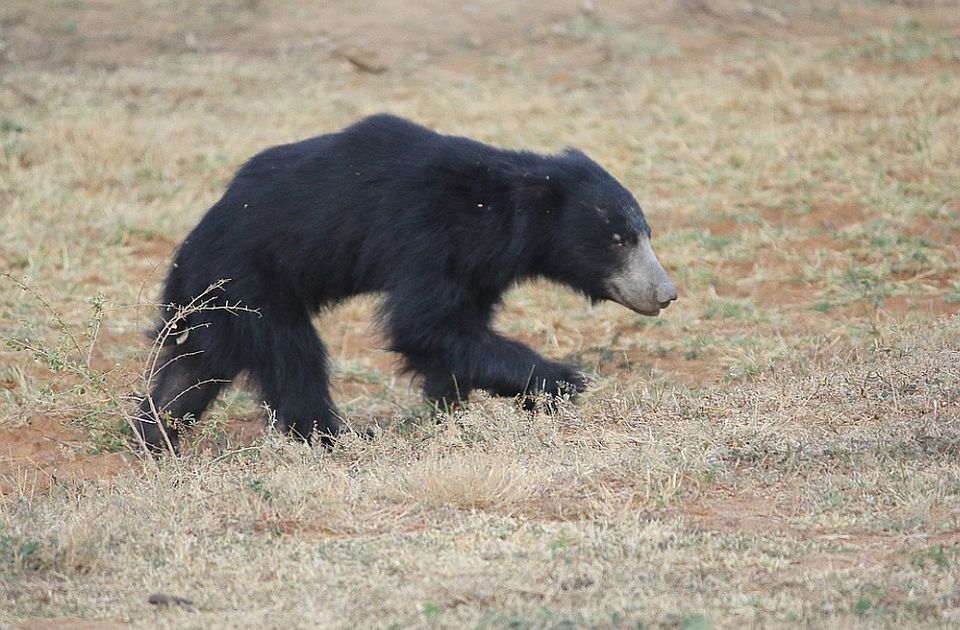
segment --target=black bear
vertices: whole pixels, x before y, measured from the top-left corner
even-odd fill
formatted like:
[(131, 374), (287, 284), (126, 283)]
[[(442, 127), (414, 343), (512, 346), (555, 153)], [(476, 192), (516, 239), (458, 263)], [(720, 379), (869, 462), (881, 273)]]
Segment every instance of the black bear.
[[(405, 368), (421, 377), (427, 398), (455, 403), (479, 388), (499, 396), (576, 394), (585, 388), (585, 377), (576, 367), (547, 360), (529, 348), (492, 331), (491, 320), (505, 290), (522, 279), (541, 277), (557, 281), (595, 300), (613, 300), (643, 315), (655, 315), (677, 297), (676, 289), (650, 247), (650, 229), (635, 198), (604, 169), (581, 152), (570, 148), (555, 156), (499, 149), (462, 137), (443, 135), (398, 117), (376, 114), (338, 132), (264, 150), (240, 168), (225, 193), (181, 244), (165, 284), (162, 330), (168, 331), (150, 394), (142, 402), (138, 429), (147, 446), (157, 449), (176, 448), (180, 425), (197, 420), (226, 383), (245, 372), (276, 414), (278, 428), (308, 441), (315, 432), (327, 443), (339, 428), (330, 394), (326, 351), (312, 323), (311, 315), (350, 296), (377, 291), (385, 295), (380, 313), (390, 340), (390, 349), (402, 355)], [(203, 308), (189, 308), (202, 295)], [(232, 309), (230, 305), (254, 309), (256, 313)]]

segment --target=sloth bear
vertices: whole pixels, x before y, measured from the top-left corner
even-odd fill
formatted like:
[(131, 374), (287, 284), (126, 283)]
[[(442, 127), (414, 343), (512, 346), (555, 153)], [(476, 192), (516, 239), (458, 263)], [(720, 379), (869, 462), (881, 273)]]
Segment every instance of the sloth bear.
[(338, 132), (264, 150), (241, 167), (221, 198), (180, 245), (165, 285), (160, 329), (164, 344), (149, 396), (142, 399), (138, 427), (145, 444), (156, 450), (176, 449), (180, 426), (197, 420), (226, 384), (245, 372), (275, 414), (280, 429), (307, 441), (315, 434), (327, 444), (338, 432), (338, 421), (330, 393), (326, 350), (312, 323), (311, 315), (354, 295), (375, 292), (384, 294), (380, 314), (390, 340), (390, 349), (402, 356), (406, 369), (420, 376), (427, 398), (456, 404), (478, 388), (502, 396), (577, 394), (585, 389), (586, 379), (576, 367), (554, 362), (491, 329), (491, 320), (505, 290), (520, 280), (541, 277), (561, 283), (595, 300), (612, 300), (644, 315), (655, 315), (677, 298), (676, 288), (650, 248), (651, 231), (635, 198), (603, 168), (575, 148), (553, 155), (499, 149), (466, 138), (444, 135), (398, 117), (376, 114)]

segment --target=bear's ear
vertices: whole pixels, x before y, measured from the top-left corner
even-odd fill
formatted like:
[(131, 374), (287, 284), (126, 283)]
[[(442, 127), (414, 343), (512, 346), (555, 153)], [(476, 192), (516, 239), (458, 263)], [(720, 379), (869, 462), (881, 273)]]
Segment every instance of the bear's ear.
[(566, 160), (576, 162), (594, 164), (593, 160), (582, 151), (574, 147), (566, 147), (563, 152), (563, 156)]
[(511, 195), (515, 211), (520, 212), (535, 212), (541, 214), (548, 214), (560, 210), (563, 200), (563, 188), (559, 176), (545, 172), (521, 171), (514, 178)]

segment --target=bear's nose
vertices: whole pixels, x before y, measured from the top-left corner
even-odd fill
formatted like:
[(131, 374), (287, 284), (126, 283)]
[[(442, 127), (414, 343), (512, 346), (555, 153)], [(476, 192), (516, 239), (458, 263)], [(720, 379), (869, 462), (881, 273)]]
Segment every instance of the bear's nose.
[(668, 280), (667, 282), (657, 287), (657, 300), (661, 309), (668, 307), (670, 303), (676, 300), (678, 296), (676, 288), (672, 281)]

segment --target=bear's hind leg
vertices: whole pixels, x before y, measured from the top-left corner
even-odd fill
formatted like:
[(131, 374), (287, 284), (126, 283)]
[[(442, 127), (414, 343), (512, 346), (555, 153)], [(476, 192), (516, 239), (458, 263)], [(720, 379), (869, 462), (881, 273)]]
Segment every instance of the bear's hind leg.
[(308, 315), (304, 313), (296, 322), (271, 323), (269, 328), (252, 340), (255, 345), (250, 348), (251, 355), (249, 363), (250, 374), (259, 386), (266, 403), (276, 414), (279, 430), (309, 442), (316, 431), (323, 443), (329, 445), (339, 429), (330, 393), (326, 349), (313, 327)]

